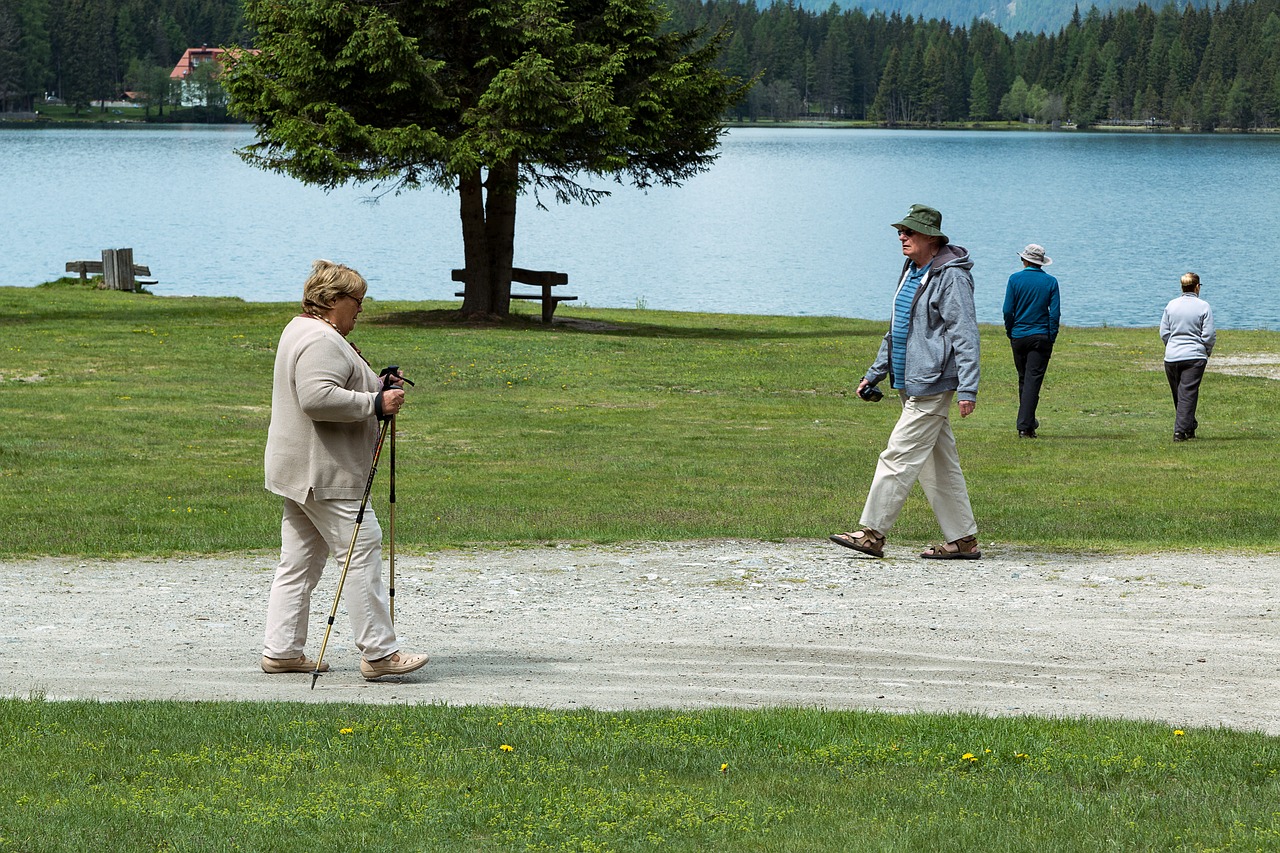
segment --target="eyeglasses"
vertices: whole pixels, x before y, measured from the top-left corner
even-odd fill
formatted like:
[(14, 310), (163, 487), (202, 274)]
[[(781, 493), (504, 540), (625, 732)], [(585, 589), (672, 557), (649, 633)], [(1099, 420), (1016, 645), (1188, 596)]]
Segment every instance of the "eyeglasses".
[(919, 233), (910, 229), (898, 229), (897, 233), (900, 237), (905, 236), (909, 237)]
[(362, 307), (364, 299), (363, 297), (355, 297), (354, 295), (347, 293), (341, 294), (357, 302), (358, 306)]

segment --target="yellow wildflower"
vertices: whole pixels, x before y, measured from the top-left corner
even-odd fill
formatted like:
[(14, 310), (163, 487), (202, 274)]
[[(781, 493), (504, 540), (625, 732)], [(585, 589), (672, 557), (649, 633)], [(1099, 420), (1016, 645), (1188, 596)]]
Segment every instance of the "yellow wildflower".
[(499, 747), (501, 751), (508, 752), (514, 751), (514, 747), (507, 744), (503, 744)]

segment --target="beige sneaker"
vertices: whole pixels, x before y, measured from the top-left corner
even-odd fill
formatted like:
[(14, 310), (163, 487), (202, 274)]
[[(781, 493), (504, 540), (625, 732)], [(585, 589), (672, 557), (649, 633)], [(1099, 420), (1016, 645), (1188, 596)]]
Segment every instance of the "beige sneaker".
[(360, 665), (361, 672), (364, 678), (372, 680), (385, 676), (407, 674), (417, 670), (426, 665), (429, 659), (427, 654), (419, 654), (413, 655), (396, 652), (389, 656), (373, 661), (362, 659)]
[[(304, 655), (295, 658), (285, 659), (274, 658), (263, 656), (261, 663), (261, 667), (264, 672), (269, 674), (314, 672), (316, 668), (315, 662)], [(321, 663), (319, 672), (325, 672), (329, 671), (329, 663)]]

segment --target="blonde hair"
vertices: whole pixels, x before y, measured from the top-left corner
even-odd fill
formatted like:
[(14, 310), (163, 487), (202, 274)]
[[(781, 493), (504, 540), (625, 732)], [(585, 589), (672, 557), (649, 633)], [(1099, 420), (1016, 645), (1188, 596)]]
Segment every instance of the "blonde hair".
[(1200, 279), (1199, 275), (1193, 272), (1187, 272), (1180, 277), (1182, 292), (1190, 292), (1195, 290), (1200, 284)]
[(363, 299), (367, 291), (367, 282), (359, 273), (349, 267), (326, 260), (320, 259), (313, 262), (311, 274), (304, 284), (302, 304), (303, 310), (309, 313), (317, 310), (326, 311), (332, 308), (339, 297), (347, 295), (357, 299)]

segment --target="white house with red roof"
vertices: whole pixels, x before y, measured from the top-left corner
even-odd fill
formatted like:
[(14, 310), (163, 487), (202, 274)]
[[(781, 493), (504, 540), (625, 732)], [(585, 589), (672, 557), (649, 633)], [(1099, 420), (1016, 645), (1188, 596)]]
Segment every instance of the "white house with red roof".
[[(204, 86), (195, 85), (198, 78), (192, 78), (193, 72), (208, 63), (213, 63), (212, 74), (208, 77), (200, 76), (204, 81), (215, 80), (222, 70), (221, 56), (229, 50), (221, 48), (212, 48), (207, 46), (186, 49), (170, 74), (170, 79), (181, 82), (181, 106), (209, 106), (209, 95)], [(232, 48), (231, 51), (239, 51), (239, 48)], [(252, 53), (259, 52), (253, 49)]]

